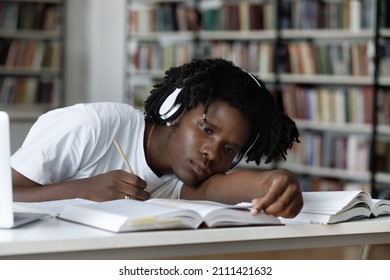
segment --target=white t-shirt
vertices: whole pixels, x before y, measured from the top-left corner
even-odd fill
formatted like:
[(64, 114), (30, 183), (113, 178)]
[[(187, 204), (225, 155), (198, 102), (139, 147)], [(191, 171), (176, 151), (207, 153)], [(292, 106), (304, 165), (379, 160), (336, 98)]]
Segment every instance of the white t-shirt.
[(11, 158), (11, 163), (13, 168), (31, 180), (43, 185), (57, 183), (63, 181), (89, 177), (97, 175), (113, 170), (119, 169), (128, 170), (123, 160), (113, 143), (115, 138), (119, 142), (135, 174), (147, 182), (147, 191), (154, 197), (179, 198), (182, 182), (173, 174), (159, 177), (151, 170), (147, 164), (144, 152), (144, 137), (145, 123), (143, 114), (128, 104), (102, 102), (98, 103), (80, 104), (51, 111), (41, 116), (31, 129), (21, 147)]

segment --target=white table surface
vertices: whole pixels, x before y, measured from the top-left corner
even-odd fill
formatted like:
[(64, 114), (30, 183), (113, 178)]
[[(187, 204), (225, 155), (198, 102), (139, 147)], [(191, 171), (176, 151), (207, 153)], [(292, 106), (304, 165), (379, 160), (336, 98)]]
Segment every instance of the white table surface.
[(237, 227), (227, 228), (184, 230), (171, 230), (124, 233), (114, 233), (50, 217), (15, 229), (0, 229), (0, 258), (7, 259), (19, 258), (24, 259), (34, 258), (39, 259), (147, 259), (180, 257), (210, 254), (236, 253), (323, 247), (390, 243), (390, 217), (331, 225), (297, 224), (278, 226)]

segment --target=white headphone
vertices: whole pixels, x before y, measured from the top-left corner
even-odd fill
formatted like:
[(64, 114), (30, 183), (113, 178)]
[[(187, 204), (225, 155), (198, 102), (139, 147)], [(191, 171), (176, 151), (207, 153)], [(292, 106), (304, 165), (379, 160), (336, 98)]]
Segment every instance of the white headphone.
[(176, 88), (166, 99), (161, 106), (159, 110), (160, 118), (168, 123), (169, 122), (175, 118), (181, 112), (180, 107), (181, 107), (181, 103), (176, 103), (177, 98), (180, 93), (182, 89), (183, 88)]

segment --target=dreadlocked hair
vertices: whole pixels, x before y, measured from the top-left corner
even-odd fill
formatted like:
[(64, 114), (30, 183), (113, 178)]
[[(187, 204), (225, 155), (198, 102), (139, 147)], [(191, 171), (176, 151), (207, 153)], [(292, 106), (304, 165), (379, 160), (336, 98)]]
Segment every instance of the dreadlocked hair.
[[(229, 61), (219, 58), (211, 59), (195, 59), (190, 62), (178, 67), (173, 67), (166, 71), (162, 82), (154, 85), (150, 95), (145, 102), (145, 121), (163, 124), (166, 122), (160, 118), (159, 109), (166, 98), (177, 88), (183, 88), (176, 102), (182, 103), (182, 110), (190, 110), (202, 103), (206, 114), (211, 103), (217, 99), (225, 102), (236, 109), (245, 116), (250, 123), (252, 131), (244, 151), (247, 157), (246, 162), (255, 161), (258, 165), (264, 157), (265, 164), (280, 158), (286, 159), (287, 151), (295, 142), (299, 142), (299, 134), (295, 122), (282, 112), (276, 108), (275, 101), (273, 97), (266, 88), (262, 81), (249, 74)], [(258, 81), (261, 87), (254, 80)]]

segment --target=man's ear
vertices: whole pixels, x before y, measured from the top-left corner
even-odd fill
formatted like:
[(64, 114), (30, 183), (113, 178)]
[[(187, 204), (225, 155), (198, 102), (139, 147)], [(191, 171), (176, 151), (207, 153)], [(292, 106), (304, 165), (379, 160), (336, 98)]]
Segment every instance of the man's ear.
[(166, 122), (166, 125), (169, 126), (174, 127), (176, 128), (180, 123), (181, 119), (185, 113), (185, 111), (182, 111), (176, 118), (170, 121)]

